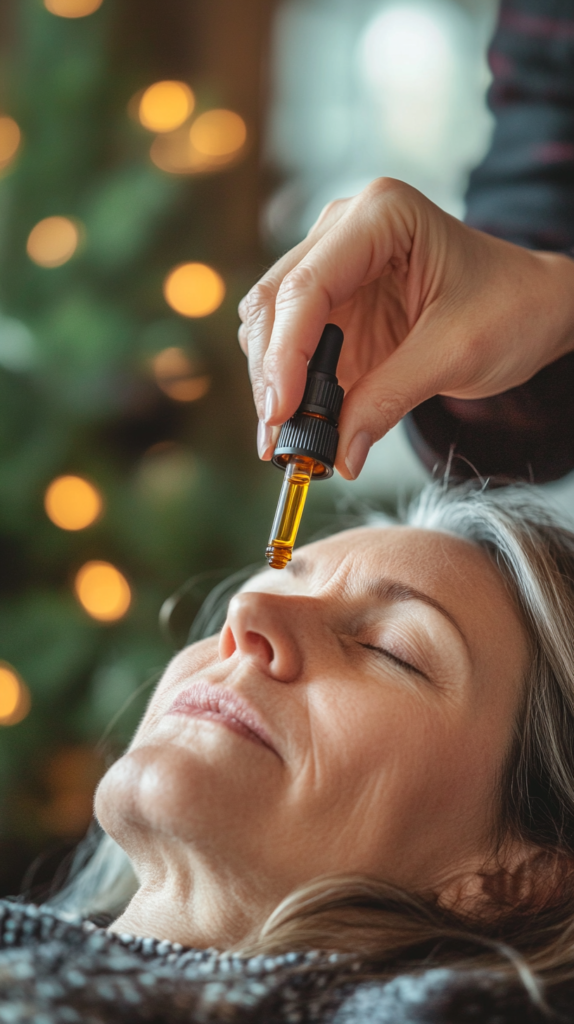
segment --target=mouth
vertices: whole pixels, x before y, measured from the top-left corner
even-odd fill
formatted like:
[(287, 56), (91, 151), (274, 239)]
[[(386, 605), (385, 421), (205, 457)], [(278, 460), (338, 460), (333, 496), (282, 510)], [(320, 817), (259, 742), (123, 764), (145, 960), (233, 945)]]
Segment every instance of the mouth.
[(279, 757), (278, 753), (257, 714), (245, 700), (227, 688), (198, 681), (179, 693), (168, 710), (167, 714), (180, 714), (215, 722), (258, 745), (266, 747)]

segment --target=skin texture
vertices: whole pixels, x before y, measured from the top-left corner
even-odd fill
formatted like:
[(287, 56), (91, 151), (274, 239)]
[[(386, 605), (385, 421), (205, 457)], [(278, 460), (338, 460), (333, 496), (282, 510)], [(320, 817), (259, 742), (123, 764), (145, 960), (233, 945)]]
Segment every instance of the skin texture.
[[(232, 599), (222, 634), (182, 650), (167, 668), (128, 752), (108, 771), (97, 792), (96, 810), (103, 827), (129, 852), (142, 886), (114, 928), (201, 946), (240, 944), (296, 886), (327, 873), (362, 873), (420, 891), (434, 891), (450, 904), (480, 888), (479, 874), (491, 856), (498, 776), (507, 752), (527, 662), (527, 642), (521, 621), (495, 568), (476, 546), (443, 533), (397, 527), (355, 529), (300, 549), (287, 571), (264, 570)], [(168, 713), (173, 700), (195, 679), (243, 697), (263, 724), (273, 749), (231, 730), (223, 721)], [(522, 853), (508, 850), (515, 863)]]
[(574, 262), (562, 255), (529, 251), (470, 228), (442, 211), (416, 190), (395, 179), (380, 178), (355, 197), (329, 204), (304, 240), (276, 262), (241, 302), (239, 340), (247, 357), (259, 419), (258, 445), (261, 458), (270, 459), (280, 425), (294, 413), (303, 395), (307, 365), (327, 321), (339, 324), (346, 335), (339, 367), (339, 379), (346, 392), (341, 418), (337, 468), (346, 479), (358, 476), (371, 444), (380, 438), (410, 410), (436, 393), (462, 399), (477, 399), (500, 393), (529, 380), (537, 371), (574, 348)]

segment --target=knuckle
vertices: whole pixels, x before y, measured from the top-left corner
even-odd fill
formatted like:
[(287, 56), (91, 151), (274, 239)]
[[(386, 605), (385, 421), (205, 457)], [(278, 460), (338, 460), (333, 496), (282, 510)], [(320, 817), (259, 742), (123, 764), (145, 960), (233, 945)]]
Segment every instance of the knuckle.
[(377, 415), (377, 434), (380, 438), (401, 419), (409, 405), (408, 398), (404, 395), (396, 392), (392, 395), (387, 394), (383, 397), (377, 398), (376, 397), (373, 404)]
[(246, 294), (240, 301), (238, 305), (238, 313), (241, 320), (243, 321), (245, 318), (248, 306), (248, 297)]
[(366, 200), (378, 202), (383, 201), (397, 200), (403, 198), (412, 191), (411, 187), (400, 180), (384, 176), (375, 179), (367, 185), (361, 194)]
[(283, 280), (277, 294), (277, 306), (291, 302), (293, 298), (313, 287), (315, 283), (315, 272), (310, 264), (302, 263), (290, 271)]
[(238, 330), (238, 341), (241, 348), (245, 355), (248, 355), (248, 334), (246, 328), (242, 323)]
[(242, 301), (240, 307), (240, 315), (245, 323), (250, 323), (258, 319), (263, 310), (267, 309), (273, 302), (275, 297), (275, 287), (267, 280), (263, 279), (256, 283)]
[(324, 216), (339, 211), (346, 203), (345, 199), (338, 198), (331, 201), (324, 206), (320, 216)]
[(308, 237), (312, 235), (315, 230), (324, 226), (325, 222), (330, 220), (346, 206), (348, 200), (344, 199), (335, 199), (326, 204), (322, 209), (317, 219), (308, 232)]

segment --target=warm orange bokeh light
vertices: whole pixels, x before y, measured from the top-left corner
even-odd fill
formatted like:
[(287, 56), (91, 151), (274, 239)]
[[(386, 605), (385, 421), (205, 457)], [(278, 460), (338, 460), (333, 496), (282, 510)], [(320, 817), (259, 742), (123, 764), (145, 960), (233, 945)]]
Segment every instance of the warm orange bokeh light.
[(123, 617), (131, 604), (131, 593), (129, 585), (122, 573), (108, 562), (100, 561), (89, 561), (77, 573), (75, 581), (75, 589), (78, 599), (86, 612), (92, 617), (103, 622), (110, 622), (115, 621)]
[(164, 296), (169, 305), (177, 312), (185, 316), (197, 318), (206, 316), (214, 312), (221, 304), (225, 295), (225, 285), (220, 275), (210, 267), (204, 264), (192, 262), (179, 265), (170, 272), (164, 282)]
[(68, 218), (60, 216), (52, 216), (39, 221), (29, 234), (26, 247), (28, 255), (32, 261), (41, 266), (47, 268), (59, 267), (68, 261), (74, 254), (77, 248), (80, 237), (77, 225)]
[(178, 81), (160, 81), (147, 88), (141, 98), (138, 111), (139, 120), (144, 127), (151, 131), (163, 133), (174, 130), (184, 123), (193, 111), (195, 103), (194, 93), (185, 83)]
[(188, 402), (194, 401), (204, 396), (210, 388), (210, 378), (206, 375), (196, 375), (192, 363), (182, 348), (173, 346), (165, 349), (156, 354), (152, 360), (152, 367), (157, 384), (166, 395), (175, 401)]
[(173, 400), (183, 402), (190, 402), (195, 401), (203, 397), (209, 391), (210, 385), (210, 378), (206, 375), (164, 382), (159, 385), (166, 394)]
[(192, 363), (182, 348), (174, 346), (162, 350), (153, 357), (152, 362), (152, 368), (157, 381), (161, 381), (189, 376), (193, 373)]
[(66, 530), (81, 530), (94, 523), (101, 513), (103, 505), (101, 495), (93, 485), (83, 478), (71, 474), (54, 479), (48, 487), (44, 499), (45, 511), (52, 522), (57, 526)]
[(190, 140), (193, 147), (198, 153), (208, 157), (222, 158), (230, 156), (238, 151), (244, 145), (247, 135), (245, 123), (239, 115), (231, 111), (223, 109), (214, 109), (204, 113), (195, 120), (190, 129)]
[(28, 689), (17, 671), (8, 662), (0, 661), (0, 725), (6, 726), (16, 724), (24, 719), (30, 710), (31, 702)]
[(76, 837), (84, 834), (92, 818), (94, 790), (106, 769), (106, 765), (100, 754), (89, 745), (64, 746), (53, 752), (43, 767), (43, 782), (48, 798), (44, 797), (38, 810), (38, 816), (42, 824), (50, 834), (62, 837)]
[(44, 5), (48, 11), (58, 16), (69, 18), (80, 18), (94, 13), (102, 4), (104, 0), (44, 0)]
[(0, 169), (4, 168), (10, 163), (17, 153), (21, 140), (21, 132), (17, 123), (11, 117), (3, 116), (0, 119)]
[(223, 170), (234, 164), (244, 151), (247, 132), (243, 118), (231, 111), (221, 109), (208, 111), (197, 118), (189, 128), (186, 126), (177, 130), (157, 135), (150, 149), (150, 159), (158, 168), (171, 174), (200, 174), (211, 173)]
[(173, 174), (194, 174), (210, 172), (219, 169), (229, 162), (207, 157), (195, 150), (191, 143), (188, 128), (184, 128), (170, 133), (158, 134), (150, 148), (150, 159), (160, 170)]

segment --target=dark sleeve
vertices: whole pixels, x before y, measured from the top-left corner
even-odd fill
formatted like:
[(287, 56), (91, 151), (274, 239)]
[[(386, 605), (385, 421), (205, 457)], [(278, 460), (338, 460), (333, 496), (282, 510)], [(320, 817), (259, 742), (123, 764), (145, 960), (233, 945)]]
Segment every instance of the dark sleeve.
[[(533, 249), (559, 251), (574, 255), (574, 0), (503, 0), (498, 27), (489, 54), (493, 80), (488, 99), (496, 120), (492, 146), (483, 163), (472, 173), (467, 196), (467, 223), (496, 236)], [(415, 450), (430, 470), (445, 468), (451, 449), (455, 454), (452, 470), (456, 476), (495, 475), (543, 482), (561, 477), (574, 468), (574, 354), (569, 354), (541, 371), (530, 382), (493, 398), (463, 401), (436, 396), (421, 405), (406, 418), (407, 431)]]

